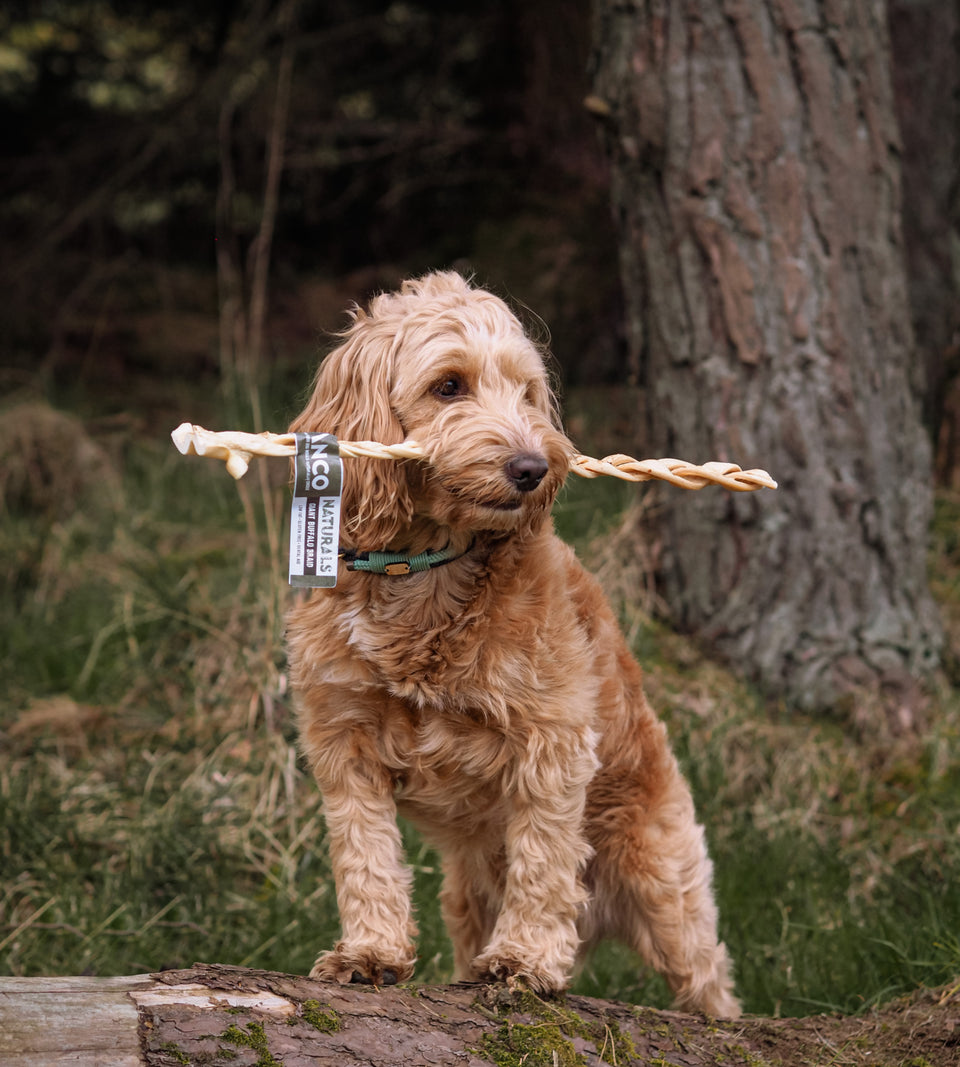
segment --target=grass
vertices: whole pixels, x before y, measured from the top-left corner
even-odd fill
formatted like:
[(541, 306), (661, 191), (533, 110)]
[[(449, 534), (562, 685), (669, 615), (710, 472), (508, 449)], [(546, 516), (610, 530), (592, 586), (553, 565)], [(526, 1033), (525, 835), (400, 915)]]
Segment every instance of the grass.
[[(254, 471), (236, 486), (218, 464), (180, 458), (164, 438), (139, 442), (123, 430), (91, 435), (79, 421), (46, 412), (4, 413), (0, 433), (3, 510), (0, 536), (0, 655), (6, 675), (0, 705), (0, 972), (11, 974), (132, 974), (205, 960), (300, 972), (336, 937), (337, 919), (316, 788), (298, 759), (282, 644), (282, 617), (289, 598), (283, 561), (284, 470)], [(763, 702), (748, 686), (699, 655), (693, 646), (636, 610), (635, 598), (623, 606), (627, 628), (647, 669), (649, 694), (666, 719), (710, 837), (722, 922), (747, 1010), (771, 1014), (855, 1011), (920, 985), (940, 983), (960, 973), (960, 756), (960, 695), (946, 679), (932, 697), (923, 738), (863, 737), (848, 720), (802, 717)], [(572, 478), (559, 508), (559, 528), (602, 573), (638, 588), (635, 487)], [(436, 905), (440, 879), (437, 858), (405, 827), (421, 926), (419, 981), (448, 979), (451, 955)], [(576, 983), (579, 992), (666, 1006), (669, 993), (621, 947), (604, 946)], [(939, 506), (933, 574), (950, 632), (960, 614), (959, 504), (945, 499)], [(69, 449), (74, 460), (63, 471), (49, 459)]]

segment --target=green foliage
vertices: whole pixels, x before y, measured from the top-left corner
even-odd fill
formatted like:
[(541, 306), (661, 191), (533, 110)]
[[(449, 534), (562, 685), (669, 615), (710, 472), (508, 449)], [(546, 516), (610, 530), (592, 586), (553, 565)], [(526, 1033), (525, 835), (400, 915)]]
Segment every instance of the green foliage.
[(206, 959), (256, 960), (277, 968), (309, 969), (317, 945), (335, 935), (336, 919), (315, 786), (297, 764), (293, 728), (281, 673), (282, 590), (274, 572), (262, 512), (274, 499), (260, 499), (260, 518), (223, 473), (139, 447), (128, 452), (120, 514), (90, 493), (84, 511), (57, 523), (20, 504), (6, 517), (15, 536), (29, 530), (41, 544), (2, 575), (0, 630), (12, 669), (0, 703), (5, 760), (0, 765), (0, 861), (7, 876), (0, 902), (0, 969), (13, 973), (129, 973)]
[(50, 82), (58, 85), (65, 98), (97, 110), (136, 112), (156, 110), (177, 94), (189, 70), (190, 49), (201, 45), (210, 28), (188, 18), (186, 8), (176, 12), (171, 6), (158, 10), (140, 6), (132, 13), (104, 0), (86, 0), (80, 3), (56, 3), (45, 5), (42, 14), (36, 11), (16, 20), (9, 14), (0, 21), (0, 98), (27, 98), (49, 90)]

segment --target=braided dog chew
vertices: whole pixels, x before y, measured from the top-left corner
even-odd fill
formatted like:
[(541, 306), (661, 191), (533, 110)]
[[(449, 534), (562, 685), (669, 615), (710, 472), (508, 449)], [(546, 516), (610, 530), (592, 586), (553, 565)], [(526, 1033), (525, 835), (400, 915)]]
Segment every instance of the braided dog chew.
[[(691, 491), (713, 483), (732, 491), (751, 491), (761, 488), (777, 489), (777, 484), (767, 472), (759, 469), (743, 470), (736, 464), (714, 461), (699, 465), (672, 458), (639, 460), (617, 453), (601, 460), (575, 453), (570, 462), (570, 471), (588, 479), (606, 475), (630, 481), (662, 480)], [(295, 434), (255, 434), (238, 431), (213, 432), (185, 421), (172, 432), (171, 437), (181, 454), (206, 456), (224, 461), (230, 474), (237, 480), (244, 475), (253, 456), (291, 457), (296, 453)], [(340, 454), (348, 458), (417, 459), (424, 460), (430, 458), (414, 440), (388, 446), (370, 441), (338, 441)]]

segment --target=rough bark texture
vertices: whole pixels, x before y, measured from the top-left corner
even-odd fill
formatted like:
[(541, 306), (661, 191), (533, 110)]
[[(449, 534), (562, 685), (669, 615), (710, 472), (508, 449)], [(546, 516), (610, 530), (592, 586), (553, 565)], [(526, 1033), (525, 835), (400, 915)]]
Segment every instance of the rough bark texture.
[(939, 660), (940, 630), (925, 578), (925, 554), (931, 507), (930, 447), (919, 420), (924, 368), (914, 353), (900, 236), (899, 138), (892, 98), (885, 5), (873, 0), (597, 0), (594, 111), (605, 111), (631, 347), (647, 386), (651, 449), (766, 467), (781, 484), (775, 495), (674, 494), (664, 497), (664, 592), (678, 623), (771, 688), (808, 707), (829, 705), (851, 686), (891, 685), (899, 694)]
[(960, 985), (923, 993), (857, 1017), (818, 1016), (806, 1019), (743, 1019), (733, 1023), (579, 997), (545, 1001), (526, 993), (480, 985), (398, 988), (345, 987), (277, 973), (199, 964), (187, 970), (118, 978), (0, 978), (0, 1064), (45, 1067), (69, 1063), (79, 1067), (175, 1067), (179, 1064), (242, 1067), (291, 1067), (328, 1064), (343, 1067), (480, 1067), (487, 1064), (533, 1067), (614, 1064), (671, 1067), (806, 1067), (813, 1063), (840, 1063), (857, 1067), (880, 1063), (954, 1067), (960, 1050)]

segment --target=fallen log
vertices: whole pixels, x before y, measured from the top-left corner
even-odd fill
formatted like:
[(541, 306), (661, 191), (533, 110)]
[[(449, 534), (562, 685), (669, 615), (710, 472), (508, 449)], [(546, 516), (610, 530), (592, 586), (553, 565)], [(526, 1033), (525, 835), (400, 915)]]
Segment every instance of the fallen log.
[(820, 1016), (804, 1019), (742, 1019), (732, 1023), (571, 995), (554, 1001), (499, 986), (461, 983), (447, 986), (343, 987), (296, 976), (231, 967), (198, 964), (189, 969), (118, 978), (0, 978), (0, 1064), (36, 1067), (174, 1067), (181, 1064), (240, 1067), (296, 1067), (335, 1064), (344, 1067), (480, 1067), (656, 1064), (660, 1067), (758, 1067), (763, 1065), (913, 1063), (927, 1067), (954, 1067), (960, 1060), (960, 985), (917, 994), (880, 1011), (854, 1016)]

